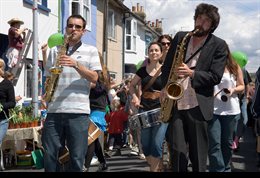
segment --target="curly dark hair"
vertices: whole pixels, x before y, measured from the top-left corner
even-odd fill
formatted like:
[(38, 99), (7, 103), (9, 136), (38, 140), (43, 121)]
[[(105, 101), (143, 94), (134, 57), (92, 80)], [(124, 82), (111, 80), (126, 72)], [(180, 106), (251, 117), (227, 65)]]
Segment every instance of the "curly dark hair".
[(220, 16), (218, 12), (218, 8), (213, 5), (204, 3), (202, 3), (198, 5), (195, 10), (194, 20), (196, 20), (198, 16), (204, 14), (208, 16), (212, 21), (212, 28), (210, 32), (213, 33), (218, 26), (219, 25), (220, 17)]

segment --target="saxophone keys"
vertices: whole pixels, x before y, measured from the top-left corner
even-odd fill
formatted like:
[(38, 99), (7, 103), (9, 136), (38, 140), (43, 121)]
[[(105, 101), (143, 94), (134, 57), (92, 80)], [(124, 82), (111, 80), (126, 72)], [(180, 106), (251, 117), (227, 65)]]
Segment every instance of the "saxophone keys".
[(62, 67), (52, 67), (48, 70), (53, 74), (58, 74), (56, 75), (61, 74), (62, 70), (63, 71)]

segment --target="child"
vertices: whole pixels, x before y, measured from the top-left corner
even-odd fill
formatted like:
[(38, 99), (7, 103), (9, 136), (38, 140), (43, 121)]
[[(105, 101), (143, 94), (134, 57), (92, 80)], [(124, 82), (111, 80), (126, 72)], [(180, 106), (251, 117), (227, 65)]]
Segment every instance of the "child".
[(117, 150), (116, 154), (122, 155), (121, 154), (120, 149), (122, 145), (122, 135), (124, 128), (124, 122), (127, 121), (128, 117), (128, 115), (124, 108), (121, 104), (119, 100), (114, 101), (116, 102), (112, 102), (114, 106), (113, 105), (114, 110), (107, 115), (106, 116), (106, 120), (108, 124), (109, 141), (109, 150), (107, 153), (107, 154), (110, 158), (112, 155), (112, 151), (114, 146), (114, 142), (117, 146)]

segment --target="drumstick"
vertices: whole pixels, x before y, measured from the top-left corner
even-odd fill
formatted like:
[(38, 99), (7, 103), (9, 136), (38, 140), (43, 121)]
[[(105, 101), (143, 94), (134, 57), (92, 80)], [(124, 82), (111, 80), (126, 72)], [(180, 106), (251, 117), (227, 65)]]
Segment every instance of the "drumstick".
[(215, 97), (221, 92), (224, 90), (222, 89), (218, 91), (214, 96)]

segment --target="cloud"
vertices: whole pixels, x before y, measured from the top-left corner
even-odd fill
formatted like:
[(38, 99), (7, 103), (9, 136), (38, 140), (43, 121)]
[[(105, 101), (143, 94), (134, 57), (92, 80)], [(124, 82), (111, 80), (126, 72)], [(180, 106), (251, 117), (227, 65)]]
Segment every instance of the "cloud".
[(174, 35), (176, 32), (182, 30), (189, 31), (193, 29), (194, 19), (193, 19), (195, 7), (200, 3), (207, 3), (212, 4), (219, 8), (219, 12), (221, 17), (219, 25), (214, 34), (225, 40), (229, 44), (231, 51), (241, 51), (247, 54), (248, 58), (248, 63), (246, 67), (249, 72), (256, 72), (260, 64), (260, 42), (259, 38), (260, 34), (260, 1), (258, 0), (211, 0), (124, 0), (125, 5), (130, 8), (138, 3), (142, 6), (144, 6), (145, 11), (147, 20), (154, 21), (157, 19), (162, 20), (163, 33), (172, 34)]

